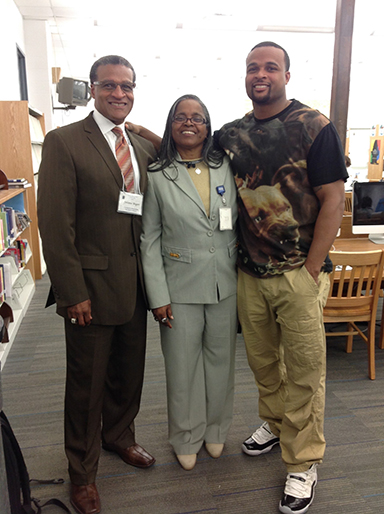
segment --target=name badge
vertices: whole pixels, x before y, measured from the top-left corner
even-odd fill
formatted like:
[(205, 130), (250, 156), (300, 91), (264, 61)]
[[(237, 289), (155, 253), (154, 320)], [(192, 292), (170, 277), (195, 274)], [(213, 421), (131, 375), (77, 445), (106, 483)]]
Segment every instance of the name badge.
[(120, 191), (117, 212), (121, 213), (137, 215), (141, 216), (142, 214), (143, 199), (143, 195), (139, 194), (135, 194), (122, 191)]
[(231, 207), (221, 207), (219, 210), (220, 225), (220, 229), (221, 231), (228, 230), (232, 230), (232, 220)]

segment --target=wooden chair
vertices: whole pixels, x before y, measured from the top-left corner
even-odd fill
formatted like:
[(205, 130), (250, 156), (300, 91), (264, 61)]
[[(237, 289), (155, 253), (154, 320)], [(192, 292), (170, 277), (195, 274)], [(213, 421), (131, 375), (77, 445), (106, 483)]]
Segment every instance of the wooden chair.
[(352, 192), (345, 192), (345, 201), (344, 210), (344, 214), (352, 214)]
[[(375, 334), (376, 314), (381, 283), (383, 277), (384, 255), (383, 249), (365, 252), (340, 252), (334, 251), (329, 254), (334, 266), (333, 271), (330, 276), (330, 290), (323, 316), (325, 323), (347, 323), (347, 331), (341, 332), (326, 332), (326, 336), (347, 336), (346, 353), (352, 353), (353, 335), (358, 335), (366, 342), (368, 349), (368, 372), (370, 379), (375, 380)], [(368, 330), (367, 335), (355, 324), (359, 322), (368, 322)]]

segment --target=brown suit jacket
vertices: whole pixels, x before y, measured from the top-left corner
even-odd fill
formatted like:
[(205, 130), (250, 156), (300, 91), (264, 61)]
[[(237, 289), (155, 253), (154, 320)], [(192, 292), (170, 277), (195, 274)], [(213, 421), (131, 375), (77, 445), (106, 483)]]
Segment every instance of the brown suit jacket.
[[(116, 159), (91, 114), (82, 121), (49, 132), (46, 136), (43, 147), (42, 161), (39, 172), (38, 193), (38, 216), (44, 254), (59, 314), (66, 317), (66, 307), (90, 299), (94, 324), (115, 325), (126, 323), (132, 317), (136, 299), (137, 277), (143, 282), (139, 246), (141, 227), (141, 217), (117, 212), (119, 192), (122, 188), (122, 175)], [(136, 154), (141, 176), (140, 189), (144, 193), (147, 186), (146, 170), (149, 164), (154, 161), (156, 153), (152, 143), (130, 132), (130, 138)]]

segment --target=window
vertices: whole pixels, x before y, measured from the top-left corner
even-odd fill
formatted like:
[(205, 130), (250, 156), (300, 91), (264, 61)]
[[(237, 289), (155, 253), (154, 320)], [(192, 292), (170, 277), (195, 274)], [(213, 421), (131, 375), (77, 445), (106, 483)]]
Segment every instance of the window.
[(18, 68), (19, 72), (19, 79), (20, 95), (20, 99), (23, 100), (27, 100), (28, 102), (28, 94), (27, 81), (26, 70), (25, 57), (22, 51), (17, 47)]

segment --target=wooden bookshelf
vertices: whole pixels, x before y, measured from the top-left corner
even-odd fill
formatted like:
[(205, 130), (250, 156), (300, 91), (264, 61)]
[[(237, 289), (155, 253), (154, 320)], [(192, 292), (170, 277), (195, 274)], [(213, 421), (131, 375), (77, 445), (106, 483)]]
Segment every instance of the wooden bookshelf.
[(42, 274), (40, 243), (38, 228), (36, 200), (36, 184), (35, 177), (38, 171), (39, 161), (45, 131), (44, 118), (42, 114), (30, 108), (27, 101), (0, 101), (0, 169), (10, 178), (24, 178), (30, 183), (31, 187), (4, 190), (0, 190), (0, 205), (11, 205), (15, 202), (22, 205), (25, 211), (31, 220), (30, 225), (20, 234), (22, 238), (27, 240), (29, 249), (28, 260), (24, 268), (20, 271), (13, 267), (12, 272), (13, 292), (11, 297), (5, 300), (13, 309), (14, 320), (9, 327), (9, 342), (5, 344), (0, 344), (0, 359), (3, 366), (21, 321), (24, 316), (34, 292), (35, 280), (40, 279)]
[(33, 254), (31, 269), (32, 276), (34, 280), (41, 278), (41, 266), (40, 247), (37, 217), (35, 174), (32, 155), (32, 138), (36, 139), (31, 132), (30, 113), (39, 123), (44, 134), (44, 122), (43, 115), (29, 108), (27, 101), (0, 101), (0, 132), (2, 135), (0, 139), (0, 169), (10, 178), (24, 178), (33, 185), (25, 191), (25, 205), (27, 213), (31, 219), (30, 236), (29, 244)]

